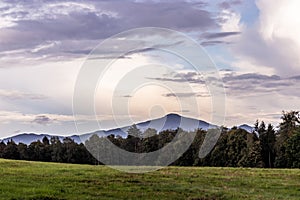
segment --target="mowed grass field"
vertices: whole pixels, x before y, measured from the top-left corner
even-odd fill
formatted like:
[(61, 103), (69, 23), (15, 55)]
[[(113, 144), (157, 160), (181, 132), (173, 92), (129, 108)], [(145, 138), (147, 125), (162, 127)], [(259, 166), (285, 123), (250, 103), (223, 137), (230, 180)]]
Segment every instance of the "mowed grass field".
[(192, 167), (168, 167), (154, 172), (143, 174), (134, 174), (121, 172), (104, 166), (79, 165), (6, 160), (0, 159), (0, 199), (45, 199), (49, 200), (54, 199), (204, 199), (283, 199), (288, 200), (295, 199), (300, 200), (300, 169), (264, 169), (230, 168)]

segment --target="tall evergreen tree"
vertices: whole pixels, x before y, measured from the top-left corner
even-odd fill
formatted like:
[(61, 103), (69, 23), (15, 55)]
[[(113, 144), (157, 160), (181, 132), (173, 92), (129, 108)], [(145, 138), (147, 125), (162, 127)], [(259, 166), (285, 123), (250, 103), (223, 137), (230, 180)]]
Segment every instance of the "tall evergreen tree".
[(270, 124), (269, 124), (267, 129), (264, 131), (259, 132), (259, 137), (260, 141), (262, 158), (263, 158), (264, 167), (270, 168), (274, 167), (275, 153), (275, 143), (276, 137), (274, 129), (272, 125)]
[(296, 130), (297, 126), (299, 126), (300, 120), (299, 111), (291, 111), (287, 112), (283, 111), (282, 118), (281, 116), (282, 121), (279, 126), (278, 136), (276, 137), (276, 141), (275, 145), (276, 151), (275, 166), (278, 167), (287, 167), (286, 153), (287, 141), (292, 135)]

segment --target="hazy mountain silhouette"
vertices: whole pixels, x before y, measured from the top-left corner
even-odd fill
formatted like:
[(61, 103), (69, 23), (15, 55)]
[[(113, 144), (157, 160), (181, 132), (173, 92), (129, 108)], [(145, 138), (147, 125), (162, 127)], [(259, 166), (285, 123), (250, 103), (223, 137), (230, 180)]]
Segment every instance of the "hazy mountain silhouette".
[[(191, 131), (197, 129), (208, 130), (206, 129), (218, 127), (217, 126), (204, 121), (192, 118), (181, 116), (177, 114), (172, 113), (163, 117), (142, 122), (136, 123), (137, 128), (139, 128), (142, 132), (149, 128), (156, 129), (158, 132), (166, 130), (174, 130), (179, 127), (187, 131)], [(108, 130), (101, 130), (93, 132), (80, 135), (64, 136), (58, 136), (61, 141), (66, 137), (70, 137), (77, 143), (83, 142), (91, 136), (91, 135), (96, 134), (100, 136), (107, 136), (113, 134), (116, 136), (127, 137), (127, 131), (131, 125), (122, 127)], [(50, 139), (53, 135), (46, 134), (25, 133), (2, 139), (6, 143), (11, 140), (17, 143), (21, 142), (25, 144), (30, 144), (31, 142), (39, 140), (42, 141), (43, 137), (47, 137)], [(246, 124), (241, 125), (237, 128), (241, 128), (249, 132), (253, 132), (253, 127)]]

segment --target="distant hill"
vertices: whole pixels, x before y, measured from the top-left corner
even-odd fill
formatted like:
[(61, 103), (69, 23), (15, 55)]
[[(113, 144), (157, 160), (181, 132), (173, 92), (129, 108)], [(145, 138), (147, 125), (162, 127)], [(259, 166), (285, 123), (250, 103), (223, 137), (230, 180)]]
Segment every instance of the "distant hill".
[[(3, 139), (0, 141), (4, 141), (6, 143), (11, 140), (12, 140), (16, 143), (23, 143), (28, 145), (29, 144), (33, 142), (38, 140), (42, 141), (42, 140), (45, 136), (50, 140), (51, 136), (52, 137), (56, 135), (42, 134), (28, 133), (25, 133), (21, 134), (14, 136)], [(81, 141), (79, 136), (78, 135), (74, 135), (72, 136), (67, 136), (69, 137), (73, 139), (76, 143), (80, 143)], [(66, 136), (56, 136), (62, 141)]]
[[(155, 119), (137, 123), (136, 125), (141, 131), (145, 131), (148, 128), (152, 128), (157, 130), (158, 132), (170, 129), (171, 130), (177, 129), (179, 127), (186, 131), (190, 131), (195, 129), (199, 129), (206, 130), (210, 128), (214, 128), (218, 126), (216, 126), (201, 120), (186, 117), (171, 113), (163, 117)], [(76, 143), (80, 143), (88, 139), (92, 135), (96, 134), (100, 136), (107, 136), (113, 134), (116, 136), (127, 137), (127, 131), (131, 126), (124, 126), (126, 127), (117, 128), (109, 130), (101, 130), (81, 135), (76, 135), (68, 136), (73, 139)], [(41, 141), (45, 136), (50, 139), (53, 135), (46, 134), (25, 133), (6, 138), (2, 140), (6, 143), (11, 140), (17, 143), (21, 142), (25, 144), (29, 144), (34, 141), (40, 140)], [(253, 127), (246, 124), (237, 127), (245, 130), (249, 132), (253, 132)], [(60, 138), (61, 142), (66, 136), (58, 136)]]
[[(180, 126), (184, 130), (190, 131), (199, 128), (200, 129), (206, 130), (211, 126), (211, 128), (216, 126), (214, 125), (210, 125), (210, 124), (204, 121), (196, 119), (184, 117), (177, 114), (175, 114), (171, 113), (163, 117), (146, 121), (138, 123), (136, 125), (141, 131), (145, 131), (148, 128), (152, 128), (157, 130), (158, 132), (170, 129), (171, 130), (177, 129)], [(117, 135), (124, 137), (128, 136), (127, 135), (127, 130), (131, 127), (129, 126), (124, 126), (126, 127), (117, 128), (105, 131), (101, 130), (86, 134), (84, 135), (97, 134), (101, 136), (110, 135), (112, 134)]]
[(252, 127), (246, 124), (245, 124), (238, 126), (238, 128), (243, 129), (250, 133), (252, 133), (254, 131), (254, 127)]

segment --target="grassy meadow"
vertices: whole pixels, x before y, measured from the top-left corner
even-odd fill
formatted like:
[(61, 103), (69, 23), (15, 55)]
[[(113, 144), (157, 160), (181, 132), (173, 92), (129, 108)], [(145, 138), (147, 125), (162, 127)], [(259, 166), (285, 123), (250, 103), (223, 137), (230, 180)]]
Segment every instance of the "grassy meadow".
[(6, 160), (0, 159), (0, 199), (42, 199), (46, 200), (57, 199), (199, 199), (203, 200), (216, 199), (296, 199), (300, 199), (300, 169), (279, 169), (235, 168), (190, 167), (168, 167), (157, 171), (144, 174), (134, 174), (121, 172), (104, 166), (99, 166), (66, 164), (20, 161)]

